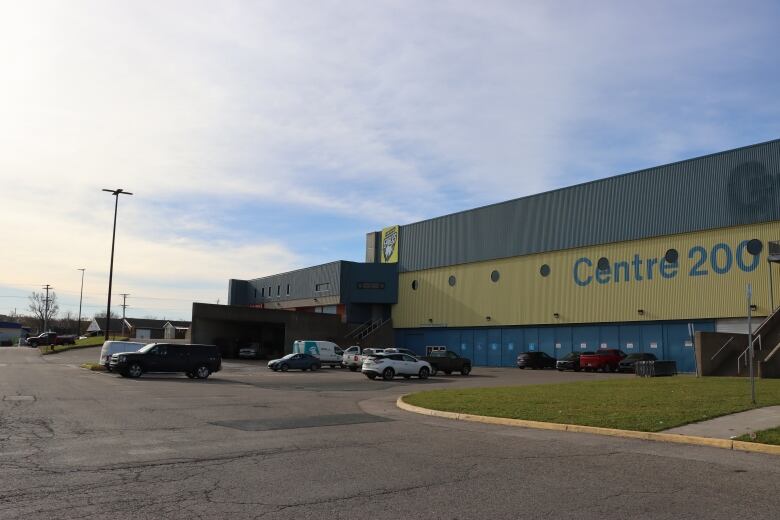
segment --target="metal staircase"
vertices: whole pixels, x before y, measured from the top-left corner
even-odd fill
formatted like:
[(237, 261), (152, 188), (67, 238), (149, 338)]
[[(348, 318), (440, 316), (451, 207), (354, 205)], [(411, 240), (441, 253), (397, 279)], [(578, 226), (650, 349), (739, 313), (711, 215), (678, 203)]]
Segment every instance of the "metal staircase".
[(358, 341), (362, 340), (369, 336), (391, 321), (391, 318), (382, 319), (370, 320), (362, 324), (351, 331), (346, 336), (346, 338)]

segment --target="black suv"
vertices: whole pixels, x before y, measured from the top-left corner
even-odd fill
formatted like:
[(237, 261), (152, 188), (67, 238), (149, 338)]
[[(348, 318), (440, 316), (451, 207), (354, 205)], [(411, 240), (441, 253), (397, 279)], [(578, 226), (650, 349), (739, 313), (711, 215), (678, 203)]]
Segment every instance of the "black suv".
[(531, 352), (522, 353), (517, 356), (517, 367), (523, 369), (527, 367), (535, 369), (554, 368), (556, 367), (556, 359), (540, 351), (533, 351)]
[(214, 345), (152, 343), (145, 346), (136, 352), (119, 353), (112, 355), (110, 362), (110, 369), (118, 372), (124, 377), (138, 378), (145, 372), (183, 372), (190, 378), (206, 379), (210, 374), (221, 370), (221, 355), (218, 347)]

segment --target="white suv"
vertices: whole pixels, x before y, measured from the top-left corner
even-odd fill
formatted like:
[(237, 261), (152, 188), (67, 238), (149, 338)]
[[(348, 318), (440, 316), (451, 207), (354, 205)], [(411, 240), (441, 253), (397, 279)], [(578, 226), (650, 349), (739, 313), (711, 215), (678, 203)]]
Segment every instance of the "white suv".
[(384, 352), (384, 349), (374, 348), (362, 348), (359, 346), (352, 346), (345, 350), (342, 356), (342, 366), (348, 368), (354, 372), (361, 368), (364, 361), (370, 356)]
[(427, 379), (432, 370), (431, 366), (428, 362), (420, 360), (407, 354), (397, 353), (386, 353), (367, 356), (362, 366), (362, 373), (372, 380), (379, 376), (386, 381), (391, 380), (397, 375), (401, 375), (408, 380), (412, 376), (417, 376), (421, 379)]

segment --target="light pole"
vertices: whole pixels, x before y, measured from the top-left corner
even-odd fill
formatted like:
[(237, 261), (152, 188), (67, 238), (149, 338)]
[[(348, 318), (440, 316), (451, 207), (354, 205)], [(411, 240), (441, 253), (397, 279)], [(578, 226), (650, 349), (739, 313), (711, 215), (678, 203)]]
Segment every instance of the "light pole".
[(76, 269), (82, 272), (81, 282), (80, 299), (78, 318), (77, 325), (77, 338), (80, 337), (80, 329), (81, 321), (80, 323), (82, 307), (83, 293), (83, 288), (85, 268), (80, 268)]
[(117, 217), (118, 203), (119, 195), (123, 194), (128, 195), (133, 195), (131, 192), (127, 192), (120, 188), (115, 190), (103, 189), (102, 191), (111, 193), (115, 198), (115, 208), (113, 224), (112, 240), (110, 266), (109, 282), (107, 303), (106, 324), (104, 339), (107, 341), (109, 340), (111, 305), (111, 296), (113, 272), (113, 266), (115, 243), (116, 221)]

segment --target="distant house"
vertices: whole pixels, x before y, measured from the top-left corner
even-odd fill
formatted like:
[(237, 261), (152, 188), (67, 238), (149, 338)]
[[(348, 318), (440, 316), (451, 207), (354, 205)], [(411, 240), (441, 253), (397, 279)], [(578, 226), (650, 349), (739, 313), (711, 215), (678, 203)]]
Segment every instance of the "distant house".
[(136, 339), (186, 339), (192, 322), (184, 321), (126, 318), (125, 322), (129, 337)]
[(12, 322), (0, 322), (0, 345), (4, 344), (14, 344), (18, 342), (24, 331), (21, 324)]
[[(106, 322), (106, 318), (94, 318), (85, 332), (96, 334), (97, 335), (105, 333)], [(123, 320), (112, 318), (110, 322), (109, 334), (114, 335), (118, 335), (122, 334), (123, 328)], [(125, 334), (127, 331), (126, 326), (125, 328)]]

